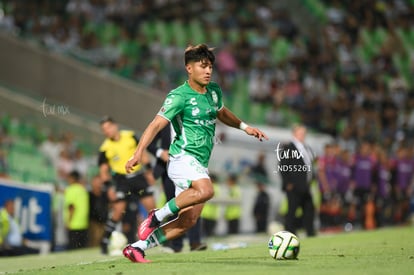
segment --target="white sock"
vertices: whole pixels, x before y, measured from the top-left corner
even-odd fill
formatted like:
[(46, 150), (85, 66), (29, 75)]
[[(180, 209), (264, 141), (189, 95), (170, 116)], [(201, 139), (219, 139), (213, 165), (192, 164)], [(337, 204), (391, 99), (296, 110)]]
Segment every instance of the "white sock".
[(166, 218), (174, 214), (170, 211), (170, 210), (167, 204), (155, 212), (155, 215), (158, 221), (162, 221)]
[(157, 220), (161, 222), (166, 218), (173, 215), (173, 214), (177, 214), (179, 211), (179, 209), (176, 204), (175, 199), (176, 198), (174, 198), (169, 201), (161, 208), (155, 212), (155, 216), (157, 219)]
[(132, 247), (139, 248), (143, 251), (148, 250), (146, 249), (152, 248), (158, 245), (158, 244), (152, 236), (151, 236), (146, 240), (139, 240), (131, 245)]

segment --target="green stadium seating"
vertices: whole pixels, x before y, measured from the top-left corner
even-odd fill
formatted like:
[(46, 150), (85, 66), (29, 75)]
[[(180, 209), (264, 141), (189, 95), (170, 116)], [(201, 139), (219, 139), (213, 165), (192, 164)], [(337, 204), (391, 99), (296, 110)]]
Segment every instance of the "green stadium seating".
[(174, 20), (174, 21), (170, 23), (170, 27), (172, 34), (172, 36), (178, 46), (184, 48), (188, 45), (188, 36), (187, 31), (185, 27), (182, 22), (178, 20)]
[(170, 42), (171, 37), (171, 33), (170, 26), (165, 22), (160, 20), (156, 20), (158, 21), (155, 21), (155, 30), (156, 36), (159, 40), (161, 44), (165, 46), (166, 45)]
[(204, 30), (199, 20), (191, 20), (189, 23), (189, 36), (191, 40), (191, 43), (194, 44), (204, 43), (206, 38)]
[(142, 22), (139, 28), (139, 33), (144, 34), (146, 38), (150, 41), (153, 41), (156, 37), (155, 25), (154, 21), (150, 20), (147, 20)]

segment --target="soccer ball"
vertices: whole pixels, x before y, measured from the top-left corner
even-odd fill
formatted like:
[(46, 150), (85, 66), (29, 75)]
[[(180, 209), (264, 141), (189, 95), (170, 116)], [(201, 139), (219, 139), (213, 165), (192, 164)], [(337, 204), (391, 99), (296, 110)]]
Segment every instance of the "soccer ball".
[(272, 257), (277, 260), (297, 259), (299, 253), (300, 247), (300, 243), (298, 237), (292, 233), (288, 231), (280, 231), (272, 235), (268, 243), (269, 252)]
[(109, 239), (108, 248), (109, 254), (112, 256), (118, 256), (122, 255), (122, 251), (125, 246), (127, 245), (128, 241), (126, 237), (123, 233), (118, 231), (113, 231)]

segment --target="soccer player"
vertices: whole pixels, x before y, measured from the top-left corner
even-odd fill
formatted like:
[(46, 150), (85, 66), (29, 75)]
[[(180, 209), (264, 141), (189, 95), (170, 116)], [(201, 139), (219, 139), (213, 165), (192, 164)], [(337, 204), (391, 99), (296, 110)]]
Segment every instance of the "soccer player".
[(133, 131), (120, 130), (116, 122), (110, 117), (104, 117), (101, 121), (101, 129), (106, 138), (100, 148), (99, 161), (100, 176), (105, 183), (114, 186), (109, 186), (108, 195), (112, 205), (111, 217), (106, 221), (104, 235), (101, 242), (101, 251), (104, 255), (108, 253), (108, 246), (109, 238), (117, 225), (122, 219), (126, 210), (128, 200), (139, 198), (140, 202), (148, 212), (155, 207), (155, 201), (151, 187), (151, 183), (153, 183), (153, 177), (150, 164), (150, 160), (149, 155), (146, 151), (142, 153), (140, 164), (129, 170), (127, 175), (124, 166), (134, 151), (138, 143), (138, 139)]
[[(218, 84), (211, 81), (215, 57), (212, 49), (204, 44), (190, 46), (186, 49), (184, 58), (188, 79), (184, 84), (173, 90), (168, 94), (159, 112), (145, 130), (135, 152), (125, 166), (127, 172), (133, 171), (134, 167), (142, 163), (145, 150), (159, 131), (165, 127), (171, 122), (177, 135), (170, 146), (169, 157), (168, 175), (175, 184), (176, 197), (170, 200), (160, 209), (151, 211), (146, 220), (143, 221), (138, 229), (140, 240), (126, 247), (123, 251), (124, 255), (133, 262), (145, 263), (150, 261), (144, 258), (144, 251), (150, 248), (183, 235), (189, 228), (193, 226), (199, 217), (205, 202), (212, 198), (214, 194), (213, 185), (208, 174), (208, 164), (214, 143), (215, 127), (217, 119), (229, 126), (240, 129), (257, 138), (261, 141), (268, 138), (263, 132), (244, 123), (222, 104), (222, 91)], [(175, 214), (179, 214), (176, 220), (161, 225), (166, 218)]]
[[(171, 128), (170, 123), (168, 126), (163, 128), (154, 138), (150, 145), (148, 146), (147, 150), (157, 158), (153, 170), (154, 178), (156, 179), (161, 178), (162, 185), (167, 202), (168, 201), (175, 197), (175, 186), (172, 180), (168, 176), (167, 168), (168, 166), (169, 152), (168, 152), (171, 142), (175, 136), (175, 132)], [(189, 242), (191, 251), (198, 251), (207, 249), (207, 245), (201, 242), (201, 223), (199, 219), (193, 227), (187, 231), (187, 235)], [(170, 247), (175, 252), (182, 252), (184, 241), (184, 236), (181, 236), (164, 245)], [(169, 220), (176, 219), (177, 215), (169, 216)]]

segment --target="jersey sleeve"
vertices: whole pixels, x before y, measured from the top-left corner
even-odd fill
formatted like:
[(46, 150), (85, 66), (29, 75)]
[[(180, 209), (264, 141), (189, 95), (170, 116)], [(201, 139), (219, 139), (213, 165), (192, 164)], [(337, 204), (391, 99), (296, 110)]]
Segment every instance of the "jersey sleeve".
[(98, 166), (99, 166), (105, 163), (108, 163), (108, 160), (106, 156), (107, 145), (107, 141), (105, 140), (102, 145), (101, 145), (99, 149), (98, 160)]
[(167, 96), (161, 108), (157, 114), (163, 117), (169, 121), (170, 121), (178, 114), (183, 110), (184, 106), (184, 98), (179, 94), (171, 92)]
[(108, 160), (104, 151), (100, 151), (102, 152), (99, 152), (98, 159), (98, 166), (100, 166), (105, 163), (108, 163)]
[(218, 110), (221, 110), (224, 106), (224, 104), (222, 95), (222, 91), (223, 90), (219, 89), (220, 95), (219, 93), (218, 100)]

